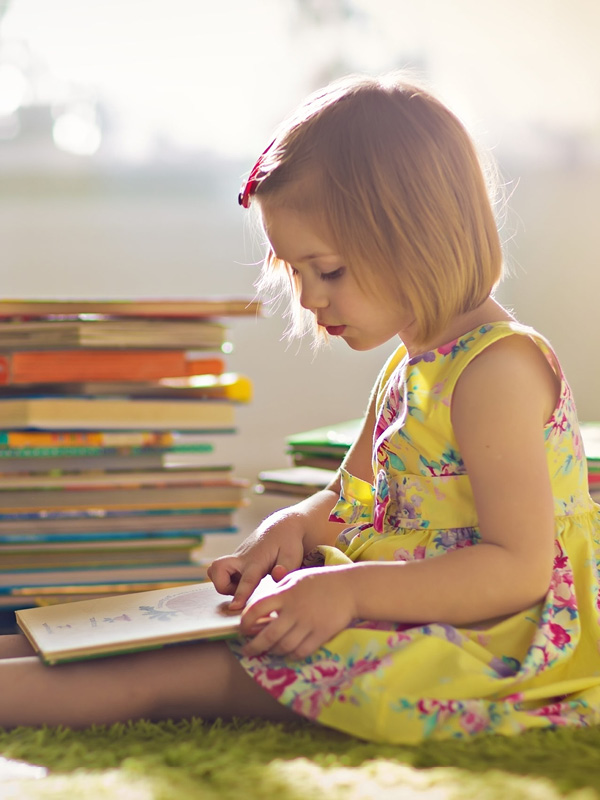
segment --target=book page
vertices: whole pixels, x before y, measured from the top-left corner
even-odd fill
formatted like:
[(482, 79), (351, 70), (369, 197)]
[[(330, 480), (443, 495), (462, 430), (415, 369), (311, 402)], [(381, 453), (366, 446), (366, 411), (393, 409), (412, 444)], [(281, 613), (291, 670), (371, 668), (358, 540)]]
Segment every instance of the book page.
[[(219, 594), (211, 582), (149, 591), (98, 599), (78, 601), (46, 607), (26, 609), (16, 612), (17, 622), (32, 644), (48, 662), (69, 658), (78, 658), (159, 645), (165, 643), (223, 636), (234, 633), (239, 628), (241, 613), (229, 613), (230, 597)], [(261, 594), (268, 594), (268, 586), (274, 582), (268, 577), (259, 588)]]

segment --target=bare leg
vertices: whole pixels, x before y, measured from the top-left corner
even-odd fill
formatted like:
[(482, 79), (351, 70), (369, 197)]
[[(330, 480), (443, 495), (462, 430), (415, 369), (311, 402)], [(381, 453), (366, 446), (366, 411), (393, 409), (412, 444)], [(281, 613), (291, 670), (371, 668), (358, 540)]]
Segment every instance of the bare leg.
[(24, 635), (20, 634), (8, 634), (4, 635), (0, 635), (0, 659), (28, 656), (34, 653), (33, 649)]
[(296, 715), (281, 705), (247, 676), (225, 644), (221, 642), (191, 644), (117, 657), (50, 667), (44, 665), (37, 657), (9, 658), (0, 661), (0, 684), (4, 688), (0, 708), (0, 727), (12, 727), (20, 725), (63, 725), (76, 728), (144, 718), (154, 720), (198, 716), (206, 719), (256, 716), (279, 721), (297, 719)]

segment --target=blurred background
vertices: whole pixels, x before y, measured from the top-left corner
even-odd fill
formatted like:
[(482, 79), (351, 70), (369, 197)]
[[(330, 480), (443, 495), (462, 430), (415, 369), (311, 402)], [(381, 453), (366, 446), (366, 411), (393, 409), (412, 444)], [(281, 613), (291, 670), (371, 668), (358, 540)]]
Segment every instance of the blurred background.
[[(501, 172), (508, 203), (501, 226), (509, 272), (499, 296), (520, 319), (542, 330), (552, 341), (570, 378), (582, 419), (600, 419), (600, 377), (594, 345), (600, 340), (600, 4), (595, 0), (490, 0), (214, 0), (0, 0), (0, 296), (7, 298), (191, 297), (217, 294), (252, 295), (261, 255), (260, 234), (236, 203), (240, 182), (270, 139), (272, 128), (310, 91), (342, 74), (408, 68), (427, 81), (463, 120), (481, 145), (493, 151)], [(282, 337), (286, 322), (273, 315), (232, 322), (230, 367), (254, 379), (255, 402), (239, 411), (240, 432), (233, 457), (239, 474), (254, 479), (259, 470), (288, 465), (282, 440), (288, 434), (362, 415), (373, 380), (393, 344), (369, 353), (353, 353), (339, 342), (315, 356), (308, 342), (289, 345)]]

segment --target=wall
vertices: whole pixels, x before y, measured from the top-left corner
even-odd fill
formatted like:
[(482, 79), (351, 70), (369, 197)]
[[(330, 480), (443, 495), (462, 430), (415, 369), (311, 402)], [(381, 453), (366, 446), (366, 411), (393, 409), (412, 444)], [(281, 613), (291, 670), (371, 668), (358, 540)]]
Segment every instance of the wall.
[[(220, 173), (208, 172), (179, 182), (171, 176), (121, 177), (112, 183), (93, 178), (4, 179), (0, 188), (0, 293), (5, 297), (123, 297), (198, 296), (223, 293), (251, 295), (260, 251), (246, 216), (235, 203), (241, 165), (224, 164)], [(544, 331), (557, 349), (575, 392), (582, 419), (600, 418), (599, 381), (594, 344), (600, 337), (600, 316), (596, 310), (600, 287), (600, 233), (596, 212), (600, 172), (585, 168), (523, 172), (510, 200), (510, 212), (504, 236), (513, 236), (507, 247), (512, 273), (500, 289), (500, 297), (514, 308), (519, 318)], [(394, 349), (392, 343), (370, 353), (354, 353), (338, 341), (328, 350), (313, 354), (308, 342), (289, 344), (281, 340), (285, 325), (278, 316), (231, 321), (231, 336), (235, 350), (227, 359), (231, 368), (253, 377), (256, 397), (250, 406), (239, 409), (240, 436), (230, 442), (239, 473), (252, 479), (260, 469), (286, 465), (282, 440), (287, 434), (362, 414), (370, 388), (385, 357)]]
[(515, 309), (520, 318), (546, 334), (557, 351), (575, 395), (580, 418), (586, 420), (600, 420), (600, 373), (596, 348), (600, 338), (600, 315), (597, 308), (600, 295), (600, 226), (598, 222), (598, 200), (600, 188), (600, 169), (582, 165), (570, 168), (524, 172), (510, 201), (511, 225), (515, 225), (515, 235), (507, 248), (512, 275), (507, 281), (502, 294)]

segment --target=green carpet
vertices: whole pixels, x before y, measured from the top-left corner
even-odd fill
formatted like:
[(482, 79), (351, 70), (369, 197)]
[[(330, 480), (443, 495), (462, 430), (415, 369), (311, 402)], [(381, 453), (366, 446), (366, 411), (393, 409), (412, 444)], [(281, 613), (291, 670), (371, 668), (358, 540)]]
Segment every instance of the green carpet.
[[(571, 800), (600, 800), (600, 728), (569, 730), (532, 731), (515, 738), (483, 737), (469, 741), (431, 742), (404, 748), (374, 745), (301, 722), (288, 726), (241, 720), (231, 724), (207, 724), (195, 720), (178, 723), (141, 723), (92, 728), (79, 732), (59, 728), (0, 730), (0, 797), (4, 800), (35, 800), (39, 798), (92, 798), (102, 800), (170, 800), (174, 798), (213, 800), (303, 800), (307, 798), (441, 800), (551, 800), (565, 796)], [(46, 768), (36, 770), (18, 761)]]

